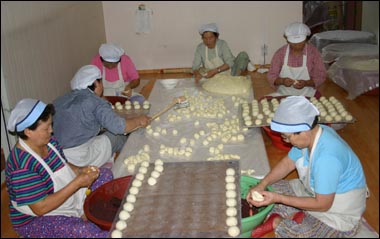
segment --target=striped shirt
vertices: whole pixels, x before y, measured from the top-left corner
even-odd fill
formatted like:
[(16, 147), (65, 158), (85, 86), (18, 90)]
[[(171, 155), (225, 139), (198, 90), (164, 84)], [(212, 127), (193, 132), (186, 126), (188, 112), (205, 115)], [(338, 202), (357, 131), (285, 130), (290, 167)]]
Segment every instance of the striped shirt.
[[(39, 163), (37, 159), (27, 152), (15, 146), (9, 155), (6, 165), (6, 171), (5, 171), (7, 190), (11, 201), (16, 202), (18, 206), (28, 205), (36, 203), (44, 199), (49, 195), (54, 193), (54, 187), (50, 176), (43, 166)], [(33, 219), (33, 216), (21, 213), (14, 208), (11, 202), (10, 205), (10, 215), (11, 221), (14, 227), (19, 227), (25, 225)], [(48, 147), (48, 156), (43, 159), (53, 172), (55, 172), (62, 168), (64, 165), (57, 154), (52, 149)], [(56, 139), (51, 138), (50, 143), (57, 148), (61, 155), (64, 157), (62, 149)]]
[[(307, 54), (307, 62), (306, 64), (310, 78), (314, 81), (315, 88), (318, 88), (326, 79), (326, 70), (321, 56), (317, 48), (310, 44), (306, 44), (303, 51), (302, 55), (292, 55), (290, 48), (289, 50), (288, 65), (291, 67), (301, 67), (303, 63), (303, 55)], [(285, 45), (277, 50), (273, 57), (271, 62), (271, 66), (267, 75), (268, 80), (271, 86), (275, 88), (274, 83), (277, 78), (279, 78), (280, 73), (283, 65), (287, 47), (289, 45)]]

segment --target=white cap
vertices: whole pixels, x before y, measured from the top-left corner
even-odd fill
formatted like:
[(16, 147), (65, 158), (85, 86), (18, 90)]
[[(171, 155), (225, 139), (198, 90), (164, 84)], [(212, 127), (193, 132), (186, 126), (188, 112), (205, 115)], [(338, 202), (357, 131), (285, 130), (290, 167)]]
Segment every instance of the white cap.
[(34, 124), (41, 115), (45, 109), (46, 108), (46, 104), (39, 100), (27, 98), (20, 100), (12, 111), (9, 118), (8, 123), (7, 129), (12, 132), (21, 132), (28, 127)]
[(74, 76), (72, 80), (71, 81), (71, 89), (74, 90), (78, 90), (85, 89), (89, 86), (92, 85), (95, 80), (100, 79), (102, 78), (101, 73), (97, 66), (93, 65), (87, 65), (82, 67), (81, 67)]
[(200, 27), (199, 29), (199, 33), (202, 35), (203, 33), (208, 31), (211, 32), (219, 33), (218, 28), (216, 24), (217, 23), (208, 23), (210, 24), (205, 24)]
[(306, 25), (302, 23), (296, 22), (289, 24), (286, 28), (284, 33), (287, 38), (288, 41), (292, 43), (299, 43), (305, 40), (307, 36), (309, 36), (311, 33), (310, 28)]
[(316, 116), (319, 115), (318, 109), (307, 99), (303, 96), (289, 96), (281, 101), (278, 108), (275, 113), (270, 125), (271, 129), (278, 132), (285, 133), (292, 133), (306, 131), (310, 130), (314, 121)]
[(121, 56), (124, 54), (124, 49), (114, 44), (102, 44), (99, 49), (99, 53), (103, 60), (109, 62), (116, 62), (120, 61)]

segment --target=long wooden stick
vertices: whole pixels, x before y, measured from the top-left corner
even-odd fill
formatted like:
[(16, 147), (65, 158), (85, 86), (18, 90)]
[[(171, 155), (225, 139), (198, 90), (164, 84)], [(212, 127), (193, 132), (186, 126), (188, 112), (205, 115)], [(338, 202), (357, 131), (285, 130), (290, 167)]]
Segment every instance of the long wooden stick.
[[(177, 104), (179, 104), (187, 100), (186, 99), (184, 96), (179, 96), (181, 97), (174, 98), (172, 102), (165, 108), (159, 112), (154, 115), (153, 115), (151, 119), (153, 120), (157, 118), (172, 108)], [(129, 132), (132, 132), (138, 129), (144, 127), (142, 126), (138, 126)]]

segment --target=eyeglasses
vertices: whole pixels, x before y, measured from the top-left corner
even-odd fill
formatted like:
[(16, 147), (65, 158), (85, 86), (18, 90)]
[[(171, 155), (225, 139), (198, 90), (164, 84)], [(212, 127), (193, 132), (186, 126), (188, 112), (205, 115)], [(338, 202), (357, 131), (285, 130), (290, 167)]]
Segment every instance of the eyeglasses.
[(285, 141), (286, 142), (290, 142), (290, 140), (293, 135), (297, 135), (301, 133), (299, 132), (295, 132), (297, 133), (287, 134), (281, 134), (281, 136), (284, 142)]

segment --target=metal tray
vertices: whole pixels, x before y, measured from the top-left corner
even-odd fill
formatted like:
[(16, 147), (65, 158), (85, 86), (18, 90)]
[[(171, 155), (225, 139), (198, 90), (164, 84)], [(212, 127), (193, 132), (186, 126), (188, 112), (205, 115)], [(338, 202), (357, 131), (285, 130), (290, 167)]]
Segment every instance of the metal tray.
[[(134, 204), (134, 210), (130, 213), (131, 217), (126, 221), (127, 226), (122, 232), (122, 237), (137, 237), (141, 238), (154, 237), (229, 237), (226, 222), (227, 217), (226, 212), (227, 207), (226, 202), (226, 169), (231, 168), (235, 169), (236, 198), (237, 202), (236, 208), (238, 213), (236, 217), (238, 221), (238, 226), (241, 230), (241, 209), (240, 172), (239, 161), (235, 160), (228, 161), (184, 162), (164, 163), (164, 169), (157, 181), (156, 185), (151, 186), (146, 182), (154, 168), (154, 164), (150, 164), (140, 187), (139, 192), (136, 196), (137, 200)], [(125, 196), (110, 231), (112, 234), (116, 224), (119, 220), (119, 214), (126, 200)], [(126, 194), (128, 195), (129, 189)]]

